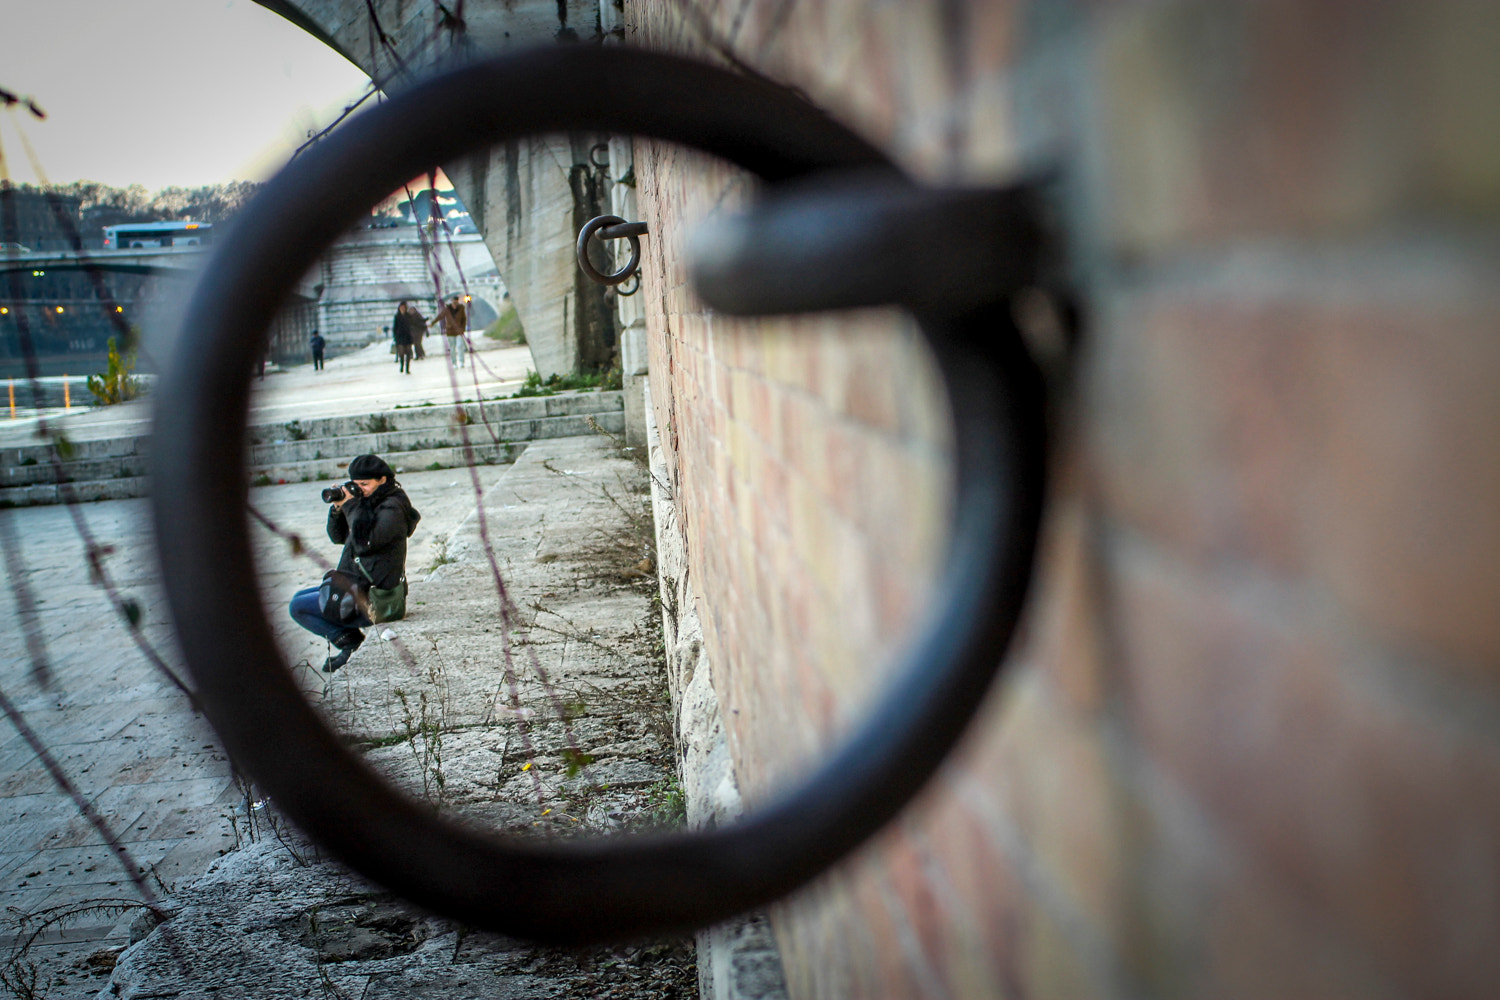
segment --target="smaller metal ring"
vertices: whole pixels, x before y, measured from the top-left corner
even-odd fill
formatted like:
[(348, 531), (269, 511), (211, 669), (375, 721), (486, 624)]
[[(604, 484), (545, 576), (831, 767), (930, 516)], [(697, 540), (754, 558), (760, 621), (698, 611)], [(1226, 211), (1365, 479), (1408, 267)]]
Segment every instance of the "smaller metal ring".
[(606, 215), (597, 217), (587, 222), (580, 232), (576, 246), (576, 255), (580, 268), (595, 282), (607, 285), (616, 285), (626, 280), (637, 268), (640, 257), (640, 246), (639, 237), (632, 235), (627, 237), (631, 247), (631, 257), (620, 271), (607, 275), (603, 274), (596, 269), (588, 259), (587, 250), (589, 240), (598, 230), (608, 226), (624, 224), (626, 220), (617, 216)]
[[(609, 166), (609, 150), (608, 143), (604, 142), (600, 142), (591, 147), (588, 158), (591, 165), (599, 169), (607, 169)], [(601, 163), (595, 158), (595, 152), (601, 149), (605, 150), (605, 162)]]
[(640, 290), (641, 284), (639, 269), (631, 275), (635, 280), (634, 284), (627, 292), (624, 281), (615, 287), (618, 295), (627, 297), (635, 294)]

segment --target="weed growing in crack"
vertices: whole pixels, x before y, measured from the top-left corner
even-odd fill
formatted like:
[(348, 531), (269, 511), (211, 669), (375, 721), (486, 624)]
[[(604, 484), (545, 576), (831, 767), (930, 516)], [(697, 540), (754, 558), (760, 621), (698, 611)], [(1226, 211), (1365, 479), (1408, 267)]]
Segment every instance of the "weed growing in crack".
[(443, 759), (444, 728), (440, 723), (441, 712), (432, 710), (426, 690), (417, 694), (415, 712), (411, 699), (403, 689), (397, 688), (393, 693), (402, 706), (402, 724), (405, 736), (421, 775), (423, 796), (440, 811), (447, 804), (447, 785)]
[(436, 543), (434, 551), (433, 560), (422, 572), (430, 573), (442, 566), (450, 564), (455, 561), (448, 553), (448, 538), (443, 538)]
[(377, 434), (393, 432), (397, 430), (396, 425), (392, 418), (384, 414), (374, 414), (356, 423), (359, 428), (368, 434)]

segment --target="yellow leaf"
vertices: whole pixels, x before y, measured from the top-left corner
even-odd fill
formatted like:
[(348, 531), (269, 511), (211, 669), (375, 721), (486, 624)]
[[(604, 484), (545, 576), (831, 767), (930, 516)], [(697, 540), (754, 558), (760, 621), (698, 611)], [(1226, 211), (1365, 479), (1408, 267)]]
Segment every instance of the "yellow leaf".
[(524, 772), (530, 769), (533, 763), (528, 762), (520, 769)]
[(553, 810), (550, 808), (546, 808), (540, 815), (544, 817), (549, 814)]

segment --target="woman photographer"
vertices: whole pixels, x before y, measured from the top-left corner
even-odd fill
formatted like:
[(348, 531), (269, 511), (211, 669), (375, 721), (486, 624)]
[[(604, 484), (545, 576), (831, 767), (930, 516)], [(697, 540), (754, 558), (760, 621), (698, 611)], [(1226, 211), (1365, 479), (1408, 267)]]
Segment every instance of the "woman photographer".
[(332, 672), (343, 666), (365, 638), (361, 629), (376, 623), (404, 618), (406, 587), (404, 571), (408, 539), (421, 517), (411, 504), (390, 466), (376, 455), (360, 455), (349, 464), (348, 472), (351, 482), (324, 492), (330, 504), (326, 529), (331, 540), (344, 546), (338, 568), (325, 575), (322, 585), (297, 591), (290, 603), (290, 614), (299, 625), (326, 639), (338, 650), (323, 663), (323, 672)]

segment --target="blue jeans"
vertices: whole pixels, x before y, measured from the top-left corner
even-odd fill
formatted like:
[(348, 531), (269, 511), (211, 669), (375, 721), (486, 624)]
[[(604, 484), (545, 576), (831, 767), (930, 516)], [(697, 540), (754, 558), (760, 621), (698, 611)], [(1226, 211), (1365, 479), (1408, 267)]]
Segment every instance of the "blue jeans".
[(368, 619), (362, 616), (349, 626), (326, 619), (320, 612), (318, 598), (319, 588), (315, 586), (298, 591), (290, 601), (289, 609), (291, 616), (300, 626), (330, 641), (339, 634), (352, 629), (367, 627), (372, 624)]

